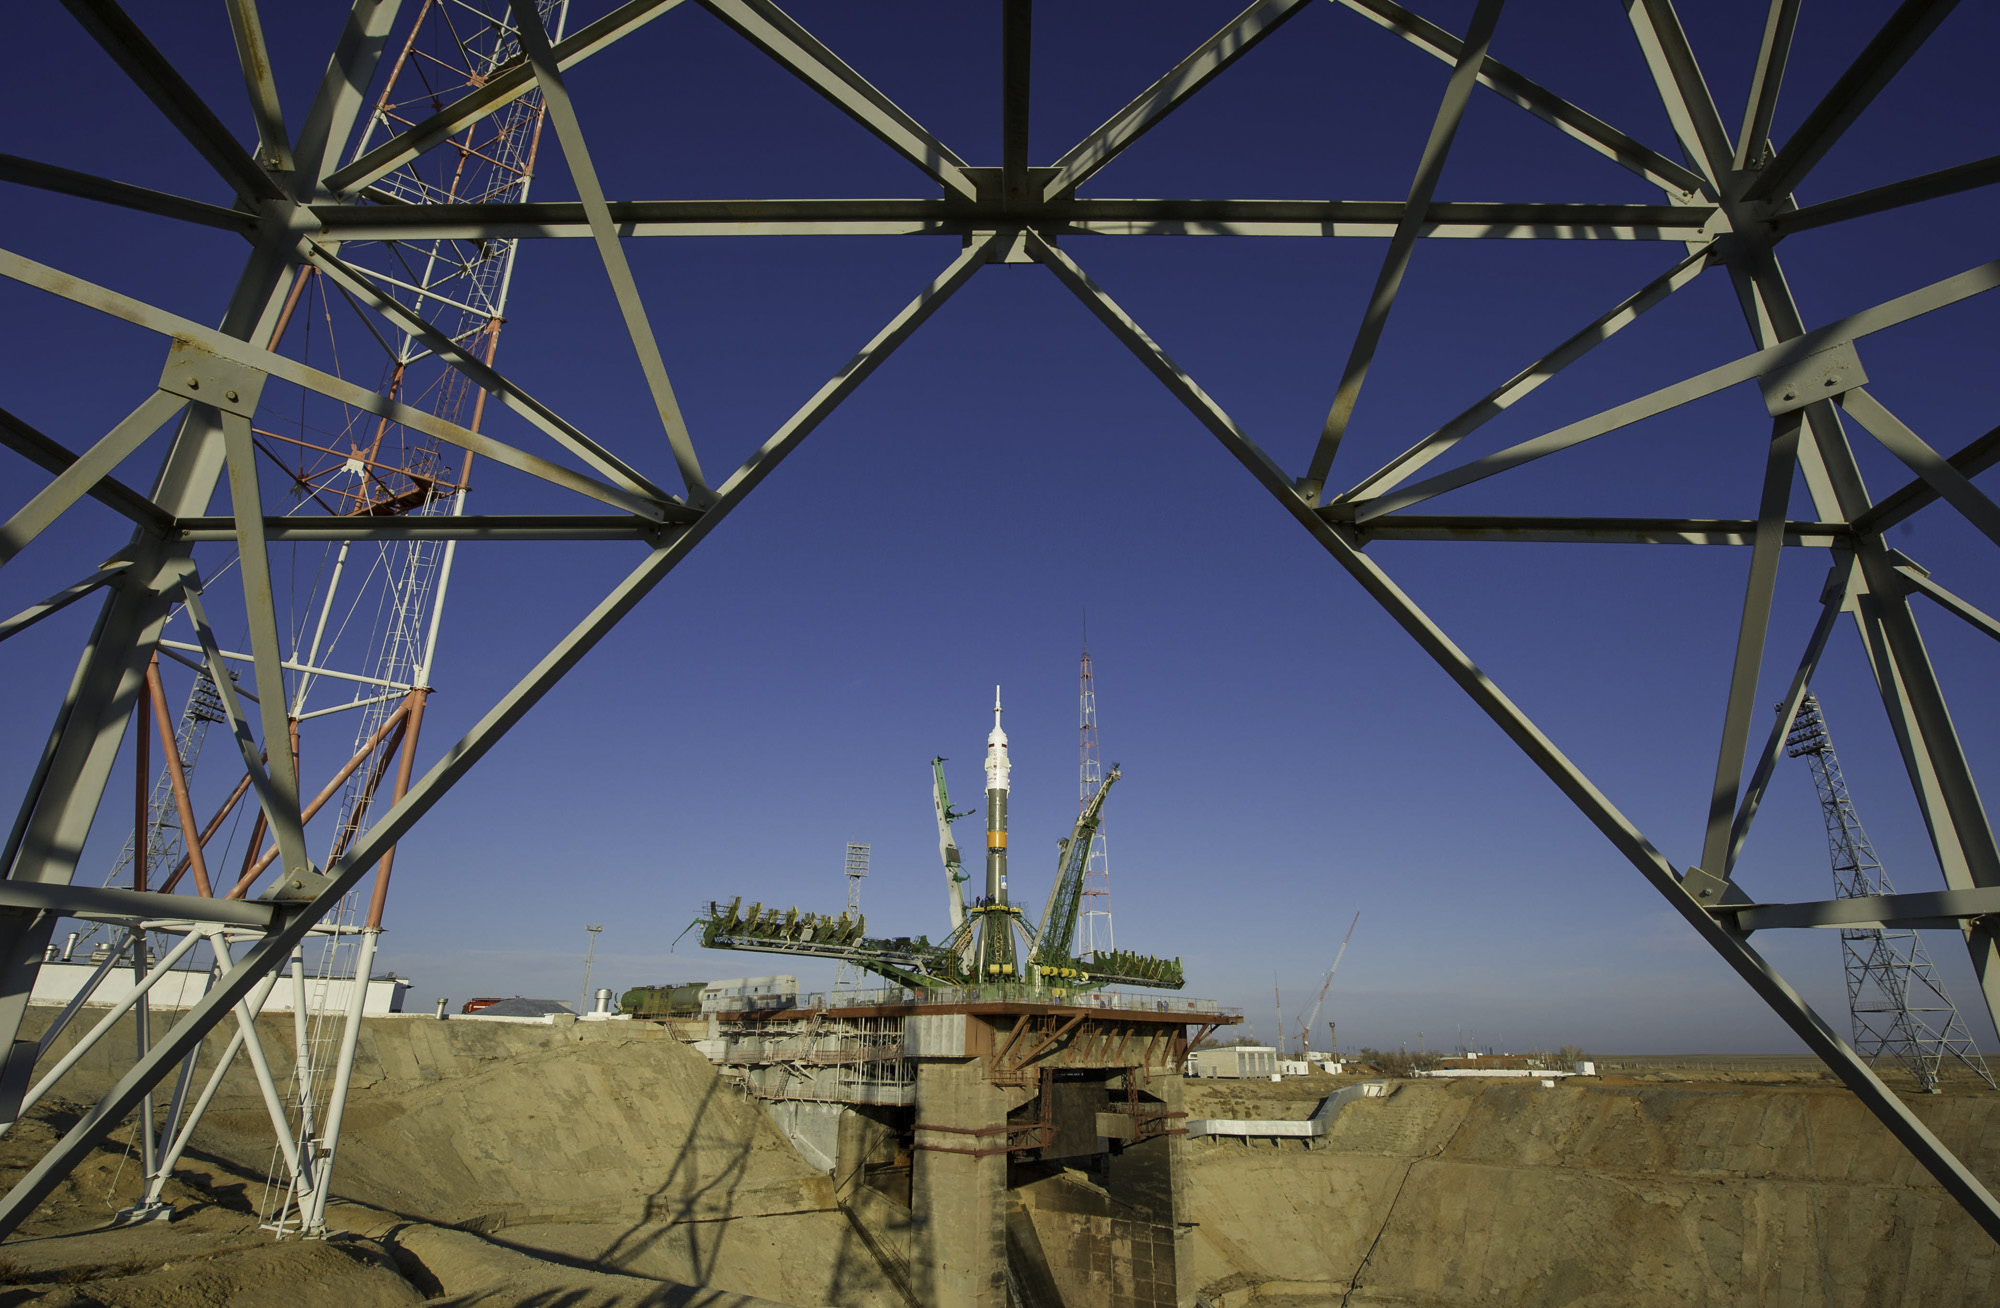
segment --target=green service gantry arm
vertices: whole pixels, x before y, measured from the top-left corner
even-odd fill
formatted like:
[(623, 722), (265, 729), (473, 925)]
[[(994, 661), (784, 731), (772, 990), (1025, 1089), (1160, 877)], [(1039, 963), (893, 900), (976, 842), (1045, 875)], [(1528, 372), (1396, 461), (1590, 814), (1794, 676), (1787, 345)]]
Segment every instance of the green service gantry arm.
[(942, 765), (946, 758), (939, 756), (932, 760), (934, 778), (933, 799), (939, 837), (939, 851), (947, 877), (949, 913), (952, 930), (955, 934), (967, 919), (961, 884), (969, 878), (962, 868), (962, 859), (951, 830), (951, 823), (968, 814), (954, 811), (951, 807)]
[(1045, 968), (1073, 967), (1071, 954), (1083, 893), (1083, 882), (1094, 837), (1101, 823), (1101, 812), (1110, 790), (1122, 774), (1115, 763), (1080, 815), (1070, 837), (1060, 842), (1058, 870), (1030, 961)]
[(833, 959), (855, 964), (900, 985), (925, 990), (960, 986), (970, 980), (960, 963), (958, 950), (951, 941), (935, 946), (926, 937), (866, 938), (864, 919), (842, 913), (837, 917), (752, 904), (746, 911), (739, 896), (727, 905), (712, 901), (692, 925), (702, 928), (701, 946), (707, 948)]

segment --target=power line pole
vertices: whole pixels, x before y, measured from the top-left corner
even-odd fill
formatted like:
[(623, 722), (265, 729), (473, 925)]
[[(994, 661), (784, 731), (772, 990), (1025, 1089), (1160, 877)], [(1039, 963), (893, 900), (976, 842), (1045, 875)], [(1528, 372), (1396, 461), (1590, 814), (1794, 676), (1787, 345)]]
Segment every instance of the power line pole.
[(590, 981), (594, 963), (594, 955), (599, 935), (604, 928), (602, 924), (588, 924), (585, 929), (589, 934), (589, 945), (586, 958), (582, 989), (577, 1012), (579, 1016), (589, 1011), (587, 1006), (589, 994)]
[(1282, 1001), (1276, 973), (1274, 971), (1274, 1004), (1277, 1035), (1274, 1040), (1275, 1057), (1281, 1058), (1284, 1056), (1286, 1041), (1282, 1013)]
[[(1925, 1093), (1936, 1093), (1943, 1059), (1954, 1057), (1992, 1087), (1993, 1080), (1915, 930), (1848, 927), (1840, 930), (1854, 1044), (1858, 1053), (1872, 1063), (1887, 1055), (1904, 1065)], [(1837, 898), (1853, 898), (1896, 893), (1880, 863), (1854, 809), (1816, 697), (1806, 694), (1785, 745), (1789, 757), (1804, 757), (1812, 770), (1825, 821)]]

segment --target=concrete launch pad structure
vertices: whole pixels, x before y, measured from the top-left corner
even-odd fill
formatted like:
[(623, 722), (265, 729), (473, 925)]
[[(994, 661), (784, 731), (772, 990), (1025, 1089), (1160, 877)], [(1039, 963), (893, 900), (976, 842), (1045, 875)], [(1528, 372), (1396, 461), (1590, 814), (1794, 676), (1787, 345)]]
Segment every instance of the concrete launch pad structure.
[(1243, 1018), (1208, 1001), (1110, 994), (1056, 998), (1034, 987), (999, 985), (961, 992), (835, 994), (825, 1006), (776, 1009), (744, 1006), (713, 1012), (700, 1050), (768, 1110), (808, 1162), (825, 1167), (886, 1265), (902, 1268), (918, 1301), (941, 1308), (1059, 1308), (1063, 1304), (1099, 1303), (1119, 1308), (1169, 1308), (1190, 1302), (1195, 1291), (1175, 1248), (1188, 1232), (1181, 1153), (1187, 1133), (1180, 1074), (1190, 1046)]
[(933, 760), (934, 802), (950, 929), (943, 941), (869, 939), (858, 910), (832, 917), (711, 903), (700, 924), (704, 948), (842, 959), (893, 983), (895, 988), (811, 995), (801, 1007), (755, 993), (774, 977), (715, 982), (702, 992), (706, 1026), (694, 1044), (744, 1093), (761, 1101), (804, 1159), (828, 1172), (886, 1267), (898, 1268), (914, 1301), (953, 1308), (1051, 1308), (1095, 1302), (1122, 1308), (1178, 1308), (1197, 1292), (1176, 1249), (1189, 1227), (1181, 1187), (1185, 1125), (1180, 1078), (1191, 1048), (1243, 1017), (1208, 1000), (1117, 992), (1119, 982), (1172, 992), (1183, 984), (1180, 963), (1112, 949), (1074, 951), (1091, 849), (1117, 766), (1082, 801), (1072, 834), (1058, 843), (1057, 869), (1041, 919), (1032, 923), (1010, 899), (1008, 849), (1011, 766), (998, 686), (984, 760), (986, 865), (982, 892), (967, 906), (954, 819), (939, 757)]
[[(1754, 55), (1740, 126), (1728, 125), (1673, 0), (1617, 0), (1667, 124), (1651, 145), (1491, 53), (1509, 31), (1501, 0), (1480, 0), (1461, 34), (1389, 0), (1255, 0), (1061, 155), (1033, 165), (1029, 131), (1035, 48), (1032, 0), (955, 10), (956, 40), (998, 56), (999, 158), (974, 164), (867, 80), (868, 50), (836, 52), (772, 0), (702, 0), (701, 6), (910, 165), (911, 194), (880, 198), (672, 198), (668, 164), (646, 159), (607, 193), (591, 155), (590, 59), (611, 46), (673, 39), (679, 0), (626, 0), (551, 31), (533, 0), (491, 5), (486, 19), (518, 49), (473, 87), (359, 150), (358, 121), (404, 10), (399, 0), (358, 0), (328, 29), (326, 62), (273, 61), (251, 0), (173, 34), (230, 52), (248, 97), (226, 108), (169, 57), (115, 0), (68, 0), (95, 49), (68, 84), (127, 78), (204, 162), (171, 191), (98, 175), (84, 160), (0, 159), (11, 203), (40, 192), (91, 202), (106, 218), (102, 265), (59, 267), (0, 249), (0, 270), (18, 304), (60, 302), (157, 338), (145, 365), (120, 378), (137, 407), (107, 432), (48, 431), (0, 412), (0, 440), (38, 470), (10, 485), (0, 562), (12, 561), (87, 497), (119, 516), (117, 531), (78, 547), (64, 579), (0, 606), (5, 640), (80, 602), (99, 613), (29, 763), (0, 882), (0, 1116), (14, 1118), (44, 1050), (20, 1031), (37, 969), (64, 916), (198, 935), (243, 927), (256, 935), (177, 1024), (147, 1046), (0, 1201), (0, 1236), (12, 1232), (83, 1158), (175, 1075), (453, 787), (936, 310), (976, 276), (1049, 276), (1166, 388), (1281, 514), (1386, 614), (1598, 831), (1676, 916), (1801, 1039), (1987, 1233), (2000, 1240), (2000, 1201), (1752, 943), (1758, 931), (1867, 925), (1958, 929), (1990, 1015), (2000, 1007), (2000, 847), (1917, 619), (1920, 608), (2000, 638), (2000, 622), (1951, 588), (1956, 558), (1917, 559), (1888, 533), (1933, 505), (2000, 545), (2000, 507), (1973, 479), (2000, 461), (2000, 429), (1942, 437), (1929, 423), (1868, 337), (1937, 328), (1928, 316), (2000, 289), (1991, 246), (1954, 251), (1949, 276), (1836, 300), (1838, 316), (1811, 322), (1786, 277), (1787, 242), (1878, 217), (1850, 270), (1888, 243), (1929, 240), (1915, 206), (2000, 182), (1993, 157), (1910, 176), (1890, 154), (1881, 185), (1840, 180), (1836, 146), (1953, 16), (1951, 0), (1907, 0), (1882, 16), (1784, 141), (1772, 137), (1801, 4), (1738, 7), (1733, 35)], [(1730, 671), (1717, 703), (1714, 781), (1674, 856), (1636, 824), (1388, 571), (1379, 542), (1666, 546), (1743, 560), (1741, 617), (1709, 635)], [(405, 752), (393, 795), (321, 866), (308, 850), (280, 619), (284, 582), (271, 553), (297, 541), (476, 540), (509, 550), (583, 542), (639, 557), (456, 741)], [(712, 237), (936, 240), (938, 271), (733, 471), (705, 470), (627, 254), (629, 242)], [(1367, 242), (1381, 253), (1379, 275), (1335, 385), (1309, 457), (1289, 467), (1239, 423), (1087, 269), (1102, 241), (1195, 237)], [(1410, 79), (1443, 80), (1405, 195), (1283, 198), (1118, 197), (1110, 165), (1139, 138), (1269, 43), (1293, 39), (1311, 9), (1347, 25), (1329, 60), (1405, 58)], [(1357, 405), (1411, 261), (1433, 239), (1615, 243), (1652, 259), (1629, 293), (1562, 339), (1524, 345), (1518, 372), (1466, 382), (1464, 410), (1374, 470), (1358, 464)], [(1738, 866), (1790, 726), (1836, 631), (1858, 643), (1937, 861), (1931, 888), (1801, 904), (1759, 902)], [(597, 254), (659, 427), (640, 434), (587, 432), (564, 414), (577, 395), (533, 395), (401, 303), (360, 255), (372, 243), (570, 239)], [(86, 884), (77, 862), (94, 820), (125, 805), (110, 789), (162, 650), (208, 671), (277, 862), (261, 897)], [(306, 396), (427, 433), (531, 493), (534, 511), (410, 518), (276, 513), (282, 484), (258, 458), (254, 425), (264, 407)], [(1759, 455), (1750, 473), (1717, 471), (1701, 516), (1632, 517), (1587, 495), (1555, 515), (1509, 474), (1712, 396)], [(1721, 285), (1723, 363), (1664, 385), (1633, 380), (1623, 401), (1479, 457), (1460, 444), (1688, 286)], [(426, 413), (287, 354), (273, 332), (308, 274), (442, 359), (511, 425), (501, 436)], [(1452, 198), (1440, 186), (1469, 102), (1489, 93), (1547, 126), (1551, 146), (1594, 153), (1657, 191), (1646, 203)], [(541, 95), (575, 202), (405, 203), (376, 184), (529, 94)], [(943, 1137), (1004, 1140), (1029, 1091), (980, 1069), (974, 1031), (1016, 1033), (1026, 1016), (965, 1011), (967, 1045), (936, 1064), (938, 1127), (916, 1139), (974, 1193), (998, 1193), (1009, 1154), (946, 1153)], [(117, 287), (133, 250), (157, 256), (161, 227), (240, 235), (248, 253), (203, 272), (234, 287), (217, 326)], [(1797, 631), (1773, 618), (1780, 563), (1825, 575), (1818, 612)], [(995, 1263), (984, 1237), (935, 1291), (941, 1304), (990, 1294)], [(1774, 645), (1783, 707), (1759, 746), (1767, 647)], [(315, 87), (294, 133), (282, 114), (278, 85)], [(169, 611), (188, 614), (200, 641), (162, 644)], [(1897, 471), (1885, 490), (1863, 479), (1860, 449)], [(5, 404), (35, 399), (42, 380), (15, 372)], [(153, 467), (126, 462), (158, 432), (169, 448)], [(224, 651), (216, 630), (246, 630), (248, 653)], [(1485, 512), (1444, 498), (1477, 484)], [(241, 562), (226, 580), (212, 566), (225, 545)], [(133, 241), (112, 220), (147, 224)]]

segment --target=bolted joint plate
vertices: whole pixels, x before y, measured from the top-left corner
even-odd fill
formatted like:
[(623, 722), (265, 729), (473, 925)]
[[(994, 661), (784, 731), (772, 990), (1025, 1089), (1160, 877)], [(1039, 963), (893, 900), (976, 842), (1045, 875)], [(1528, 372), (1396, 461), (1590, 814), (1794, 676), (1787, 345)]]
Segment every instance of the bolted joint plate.
[(1795, 411), (1820, 400), (1829, 400), (1865, 384), (1868, 380), (1852, 341), (1843, 343), (1781, 363), (1758, 379), (1768, 412), (1774, 417)]
[(177, 338), (172, 344), (159, 383), (160, 390), (246, 418), (254, 415), (266, 374), (215, 355), (195, 344)]
[(310, 869), (288, 873), (267, 896), (268, 901), (287, 903), (312, 901), (333, 882), (330, 876)]
[(1753, 902), (1732, 880), (1706, 871), (1702, 868), (1690, 866), (1681, 881), (1681, 887), (1706, 909), (1715, 910), (1725, 906), (1742, 905)]

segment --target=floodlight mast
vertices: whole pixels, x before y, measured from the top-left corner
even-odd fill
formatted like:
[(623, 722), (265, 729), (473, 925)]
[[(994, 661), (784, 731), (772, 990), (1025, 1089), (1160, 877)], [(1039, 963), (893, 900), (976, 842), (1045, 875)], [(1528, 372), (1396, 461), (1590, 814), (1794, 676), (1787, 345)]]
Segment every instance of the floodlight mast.
[[(846, 907), (843, 914), (846, 919), (859, 924), (862, 920), (859, 881), (868, 877), (872, 846), (861, 842), (847, 842), (844, 856), (844, 873), (847, 889)], [(842, 960), (836, 970), (834, 990), (848, 990), (859, 986), (863, 971), (850, 960)]]
[[(706, 7), (930, 178), (937, 192), (902, 200), (610, 200), (600, 187), (566, 82), (595, 52), (638, 35), (676, 7), (673, 0), (637, 0), (554, 40), (530, 0), (510, 0), (526, 58), (340, 166), (399, 9), (398, 0), (356, 0), (319, 91), (286, 153), (268, 57), (242, 27), (235, 39), (252, 95), (255, 156), (111, 0), (80, 0), (71, 11), (218, 175), (234, 202), (223, 206), (26, 160), (0, 159), (0, 180), (246, 236), (252, 248), (218, 329), (2, 250), (0, 275), (168, 337), (168, 367), (140, 407), (81, 456), (3, 413), (0, 438), (52, 476), (0, 529), (4, 562), (87, 494), (135, 524), (110, 566), (79, 565), (80, 581), (0, 622), (1, 640), (102, 589), (104, 602), (0, 858), (0, 1027), (9, 1095), (28, 1083), (37, 1042), (15, 1040), (55, 919), (109, 902), (71, 882), (172, 604), (185, 603), (275, 847), (277, 894), (261, 904), (174, 893), (127, 904), (129, 919), (248, 924), (254, 937), (212, 988), (0, 1201), (4, 1236), (247, 996), (268, 987), (293, 948), (478, 759), (956, 290), (988, 263), (1040, 263), (1078, 298), (1525, 753), (1689, 924), (1840, 1077), (1989, 1234), (2000, 1240), (2000, 1203), (1748, 943), (1754, 930), (1843, 923), (1853, 904), (1755, 905), (1732, 879), (1790, 717), (1751, 763), (1749, 729), (1784, 551), (1826, 548), (1833, 558), (1824, 604), (1793, 683), (1802, 688), (1844, 613), (1858, 630), (1948, 888), (1873, 906), (1885, 924), (1962, 922), (1990, 1016), (2000, 1005), (2000, 853), (1909, 600), (1919, 594), (1990, 635), (1999, 625), (1886, 543), (1887, 530), (1939, 500), (2000, 543), (2000, 508), (1969, 479), (2000, 459), (2000, 435), (1942, 455), (1870, 393), (1855, 341), (2000, 287), (1996, 260), (1808, 331), (1776, 253), (1787, 236), (2000, 181), (1988, 159), (1798, 208), (1790, 196), (1946, 17), (1950, 0), (1905, 0), (1779, 149), (1767, 140), (1797, 7), (1773, 4), (1742, 132), (1726, 131), (1670, 0), (1624, 0), (1633, 31), (1686, 163), (1673, 160), (1491, 58), (1500, 3), (1481, 0), (1463, 39), (1387, 0), (1338, 2), (1453, 70), (1404, 200), (1119, 200), (1077, 195), (1104, 166), (1304, 8), (1304, 0), (1259, 0), (1046, 170), (1026, 163), (1032, 28), (1028, 0), (1009, 0), (1002, 14), (1002, 165), (972, 167), (768, 0), (705, 0)], [(1747, 546), (1748, 579), (1699, 862), (1686, 870), (1669, 861), (1385, 572), (1371, 545), (1402, 539)], [(307, 856), (267, 546), (287, 540), (634, 541), (649, 553), (508, 692), (321, 870)], [(613, 291), (682, 491), (675, 493), (464, 350), (439, 356), (535, 429), (536, 452), (444, 420), (266, 349), (302, 269), (342, 277), (344, 242), (590, 237)], [(622, 248), (624, 239), (709, 235), (939, 235), (958, 244), (947, 265), (731, 476), (708, 485)], [(1296, 473), (1275, 462), (1057, 242), (1082, 235), (1179, 234), (1386, 239), (1388, 251), (1310, 465)], [(1328, 495), (1366, 406), (1359, 402), (1407, 266), (1434, 237), (1678, 242), (1687, 255), (1393, 461)], [(270, 378), (417, 430), (566, 496), (569, 513), (303, 524), (266, 514), (251, 420)], [(1760, 387), (1771, 438), (1754, 519), (1410, 513), (1430, 500), (1751, 380)], [(1714, 271), (1729, 277), (1752, 333), (1752, 354), (1514, 446), (1413, 481), (1419, 471), (1683, 287)], [(1438, 201), (1433, 196), (1468, 100), (1483, 85), (1662, 190), (1659, 205)], [(373, 184), (532, 89), (545, 95), (580, 202), (466, 205), (372, 203)], [(254, 679), (239, 698), (228, 684), (194, 547), (234, 543)], [(1913, 472), (1913, 480), (1877, 502), (1866, 492), (1842, 414)], [(127, 455), (168, 422), (177, 438), (145, 493), (118, 477)], [(361, 276), (340, 284), (396, 331), (409, 323)], [(1815, 517), (1790, 519), (1786, 491), (1803, 474)], [(226, 471), (231, 512), (205, 516)]]

